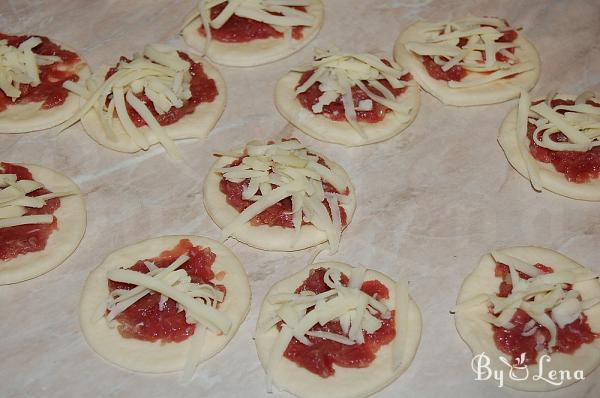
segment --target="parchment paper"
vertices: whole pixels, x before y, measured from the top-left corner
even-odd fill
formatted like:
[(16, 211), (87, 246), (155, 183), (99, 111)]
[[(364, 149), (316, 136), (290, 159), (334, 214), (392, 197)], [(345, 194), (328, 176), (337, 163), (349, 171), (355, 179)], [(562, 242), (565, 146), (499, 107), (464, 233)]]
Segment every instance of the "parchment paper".
[[(46, 132), (0, 136), (0, 160), (33, 163), (53, 168), (74, 178), (84, 191), (88, 210), (88, 230), (78, 250), (60, 268), (34, 280), (0, 288), (0, 397), (210, 397), (267, 396), (263, 372), (254, 350), (253, 333), (260, 303), (270, 285), (304, 266), (312, 253), (308, 250), (289, 254), (263, 252), (232, 241), (227, 243), (244, 263), (251, 281), (253, 297), (250, 314), (230, 344), (218, 355), (200, 367), (192, 384), (181, 386), (178, 375), (153, 376), (129, 373), (105, 362), (87, 347), (78, 325), (78, 301), (85, 278), (109, 253), (125, 245), (165, 234), (196, 234), (216, 238), (219, 231), (203, 210), (201, 186), (214, 152), (239, 146), (251, 139), (273, 137), (288, 125), (273, 106), (272, 95), (276, 80), (292, 66), (308, 62), (314, 46), (336, 46), (357, 51), (380, 51), (389, 54), (399, 33), (417, 19), (439, 20), (473, 14), (505, 17), (523, 30), (541, 53), (542, 76), (533, 94), (542, 95), (557, 87), (576, 94), (585, 89), (600, 89), (600, 3), (596, 1), (510, 1), (326, 0), (326, 21), (317, 39), (305, 49), (280, 62), (254, 68), (220, 68), (227, 82), (229, 100), (223, 117), (207, 140), (179, 142), (187, 163), (172, 163), (158, 147), (135, 155), (122, 154), (97, 146), (77, 124), (61, 135)], [(383, 143), (351, 149), (315, 141), (300, 132), (296, 135), (345, 167), (357, 188), (358, 204), (355, 218), (343, 236), (339, 252), (333, 259), (374, 268), (393, 276), (409, 278), (411, 293), (423, 312), (424, 328), (420, 349), (410, 369), (377, 397), (542, 397), (497, 387), (494, 382), (475, 381), (470, 367), (471, 353), (455, 331), (451, 310), (463, 278), (475, 267), (481, 255), (496, 247), (533, 244), (556, 249), (599, 271), (600, 205), (568, 199), (548, 192), (536, 193), (509, 165), (495, 139), (499, 125), (516, 101), (490, 106), (463, 108), (447, 107), (424, 92), (421, 111), (414, 124), (401, 135)], [(93, 68), (142, 49), (146, 43), (163, 42), (185, 46), (176, 35), (179, 25), (196, 0), (133, 1), (103, 0), (1, 0), (0, 5), (0, 31), (48, 35), (79, 50)], [(543, 397), (599, 397), (598, 369), (586, 381)], [(272, 397), (288, 397), (287, 393), (275, 392)]]

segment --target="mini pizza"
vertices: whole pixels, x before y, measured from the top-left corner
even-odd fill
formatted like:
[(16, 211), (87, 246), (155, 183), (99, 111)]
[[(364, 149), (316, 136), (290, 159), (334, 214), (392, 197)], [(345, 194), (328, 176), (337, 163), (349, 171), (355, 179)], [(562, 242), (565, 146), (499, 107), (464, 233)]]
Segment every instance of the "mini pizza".
[(400, 35), (395, 44), (395, 59), (412, 74), (421, 87), (447, 105), (464, 106), (484, 105), (502, 102), (518, 97), (520, 88), (530, 90), (537, 82), (540, 72), (540, 61), (536, 49), (523, 35), (520, 30), (510, 26), (506, 20), (497, 18), (468, 16), (462, 19), (449, 22), (434, 23), (418, 22), (412, 25)]
[(68, 258), (78, 246), (84, 234), (86, 225), (86, 212), (82, 196), (76, 184), (67, 177), (52, 170), (38, 166), (16, 164), (0, 162), (0, 285), (19, 282), (30, 279), (45, 273), (58, 266)]
[(161, 144), (173, 159), (182, 159), (174, 140), (206, 137), (220, 117), (225, 107), (226, 98), (225, 83), (220, 73), (211, 65), (196, 54), (176, 50), (164, 45), (147, 45), (143, 53), (130, 59), (122, 57), (114, 67), (105, 66), (95, 73), (85, 86), (69, 82), (64, 86), (81, 97), (82, 106), (78, 113), (65, 123), (65, 128), (80, 120), (89, 136), (101, 145), (117, 151), (131, 153), (146, 149), (157, 143)]
[(586, 92), (578, 96), (552, 93), (545, 97), (531, 101), (527, 93), (523, 91), (517, 108), (508, 114), (500, 129), (498, 140), (509, 162), (520, 174), (529, 179), (534, 189), (540, 191), (544, 188), (561, 195), (581, 200), (600, 201), (600, 99), (590, 92)]
[(310, 65), (296, 68), (280, 79), (276, 87), (275, 102), (280, 113), (291, 123), (304, 132), (319, 140), (351, 146), (363, 145), (386, 140), (401, 132), (415, 119), (419, 108), (419, 89), (412, 76), (395, 63), (371, 54), (354, 54), (316, 49), (313, 61)]
[(199, 0), (197, 7), (185, 18), (182, 30), (183, 37), (187, 44), (206, 55), (216, 63), (232, 66), (254, 66), (272, 62), (288, 56), (305, 46), (317, 35), (323, 20), (324, 7), (321, 0)]
[[(505, 378), (505, 384), (515, 389), (527, 391), (547, 391), (557, 389), (575, 383), (577, 379), (564, 380), (564, 384), (554, 385), (534, 377), (542, 370), (544, 376), (553, 371), (569, 371), (571, 375), (578, 369), (588, 376), (600, 363), (600, 287), (597, 272), (583, 267), (572, 260), (552, 250), (536, 247), (514, 247), (495, 251), (482, 257), (478, 266), (465, 280), (461, 288), (455, 310), (455, 321), (459, 333), (475, 355), (486, 353), (490, 360), (490, 367), (493, 371), (514, 367), (516, 378)], [(524, 372), (524, 368), (528, 369), (530, 377), (524, 378)]]
[(183, 371), (183, 380), (191, 380), (198, 364), (207, 360), (222, 350), (234, 335), (248, 312), (251, 293), (244, 269), (233, 253), (223, 245), (211, 239), (194, 236), (166, 236), (148, 240), (121, 249), (111, 254), (89, 276), (85, 283), (80, 304), (80, 324), (86, 340), (93, 350), (107, 361), (129, 370), (148, 373), (163, 373)]
[(204, 183), (203, 193), (206, 210), (215, 223), (222, 229), (221, 240), (231, 237), (262, 250), (286, 251), (301, 250), (327, 241), (331, 252), (337, 251), (342, 231), (351, 221), (356, 205), (354, 188), (346, 172), (338, 165), (320, 154), (313, 152), (294, 138), (277, 142), (271, 141), (265, 144), (253, 140), (237, 153), (222, 154), (209, 171)]
[(387, 276), (374, 270), (359, 268), (336, 262), (311, 264), (301, 271), (275, 284), (268, 292), (261, 306), (255, 338), (259, 358), (267, 374), (268, 388), (274, 385), (299, 397), (323, 398), (355, 398), (364, 397), (377, 392), (395, 380), (410, 366), (419, 345), (421, 333), (421, 316), (418, 307), (409, 295), (407, 281), (395, 282)]
[(84, 81), (89, 77), (90, 71), (85, 61), (71, 49), (44, 36), (12, 35), (0, 33), (0, 133), (21, 133), (47, 129), (58, 125), (73, 116), (79, 108), (79, 101), (76, 95), (71, 94), (62, 84), (68, 82)]

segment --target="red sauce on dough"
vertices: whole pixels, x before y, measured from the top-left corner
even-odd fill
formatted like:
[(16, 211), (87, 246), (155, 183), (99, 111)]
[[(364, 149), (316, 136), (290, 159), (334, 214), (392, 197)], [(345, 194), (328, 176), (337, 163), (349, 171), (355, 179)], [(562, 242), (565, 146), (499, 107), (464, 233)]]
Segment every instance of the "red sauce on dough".
[[(530, 142), (529, 148), (533, 157), (540, 162), (551, 163), (557, 171), (564, 174), (568, 181), (576, 183), (585, 183), (600, 176), (600, 146), (597, 146), (586, 152), (566, 151), (554, 151), (537, 145), (533, 140), (533, 134), (536, 128), (534, 124), (528, 122), (528, 135)], [(568, 138), (563, 134), (559, 132), (551, 135), (551, 139), (558, 142), (568, 142)], [(574, 101), (557, 99), (551, 101), (551, 106), (566, 105), (574, 105)], [(600, 108), (600, 104), (587, 100), (587, 104)], [(544, 131), (539, 131), (540, 138)], [(558, 113), (565, 113), (559, 109)]]
[[(292, 203), (291, 198), (288, 197), (263, 211), (251, 220), (251, 225), (257, 225), (280, 226), (286, 228), (294, 228), (293, 224)], [(243, 199), (242, 195), (243, 191), (249, 184), (249, 179), (239, 183), (229, 181), (222, 177), (220, 183), (220, 191), (225, 194), (227, 203), (236, 209), (240, 213), (255, 202)], [(347, 215), (343, 207), (339, 205), (340, 215), (342, 225), (347, 225)], [(325, 192), (336, 193), (340, 193), (330, 184), (324, 181), (323, 186)], [(325, 199), (323, 202), (331, 217), (331, 211), (328, 203)], [(241, 157), (229, 165), (234, 166), (241, 164)], [(349, 189), (347, 188), (343, 195), (349, 195)], [(318, 162), (326, 166), (325, 162), (322, 159)], [(261, 194), (259, 189), (257, 194)]]
[[(537, 363), (538, 350), (536, 350), (537, 342), (547, 350), (550, 337), (550, 332), (543, 326), (536, 324), (537, 331), (530, 336), (522, 336), (526, 324), (532, 319), (525, 311), (518, 309), (511, 320), (515, 328), (507, 329), (493, 325), (494, 341), (499, 350), (511, 356), (514, 364), (519, 365), (529, 365)], [(590, 343), (600, 334), (593, 333), (587, 321), (586, 315), (582, 314), (580, 318), (562, 328), (557, 326), (557, 345), (551, 351), (572, 354), (583, 344)], [(512, 291), (509, 277), (510, 273), (509, 268), (505, 264), (497, 263), (495, 271), (495, 276), (503, 278), (499, 288), (498, 297), (507, 297)], [(534, 265), (545, 273), (553, 273), (553, 269), (542, 264)], [(525, 353), (525, 363), (520, 363), (516, 361)], [(528, 275), (519, 272), (521, 279), (529, 279)], [(571, 290), (570, 286), (565, 290)]]
[[(145, 341), (180, 342), (185, 340), (195, 332), (195, 325), (186, 323), (185, 311), (178, 312), (177, 304), (173, 299), (168, 299), (162, 311), (159, 308), (160, 294), (153, 292), (145, 296), (129, 307), (115, 318), (119, 322), (118, 331), (124, 338), (134, 338)], [(143, 273), (150, 272), (143, 261), (150, 261), (160, 268), (166, 268), (182, 255), (186, 254), (191, 258), (179, 268), (185, 270), (193, 283), (208, 284), (224, 292), (226, 287), (212, 283), (216, 275), (211, 268), (217, 256), (208, 248), (203, 248), (199, 246), (194, 246), (188, 239), (182, 239), (173, 249), (164, 251), (157, 257), (146, 260), (139, 260), (129, 269)], [(131, 289), (136, 286), (109, 280), (108, 285), (110, 291), (117, 289)]]
[[(144, 93), (135, 94), (149, 109), (160, 125), (165, 126), (175, 123), (188, 114), (193, 113), (198, 105), (202, 103), (209, 103), (213, 101), (219, 93), (215, 81), (206, 74), (201, 63), (195, 63), (185, 52), (178, 52), (180, 58), (190, 63), (189, 71), (192, 77), (190, 84), (190, 89), (192, 96), (186, 100), (181, 108), (172, 107), (167, 112), (160, 114), (156, 111), (152, 102)], [(141, 116), (126, 102), (126, 106), (128, 114), (136, 127), (142, 127), (148, 125)], [(105, 80), (118, 71), (116, 66), (108, 70)], [(131, 62), (127, 57), (120, 57), (120, 63), (127, 63)], [(112, 97), (112, 94), (107, 97), (107, 105)]]
[[(13, 102), (12, 98), (7, 96), (0, 89), (0, 112), (4, 110), (12, 104), (24, 104), (34, 102), (42, 102), (42, 109), (50, 109), (63, 104), (68, 96), (69, 92), (61, 86), (66, 80), (78, 81), (79, 77), (76, 72), (71, 67), (81, 60), (76, 53), (63, 49), (58, 45), (49, 40), (47, 37), (37, 36), (43, 41), (31, 50), (36, 54), (57, 56), (61, 58), (62, 62), (58, 62), (50, 65), (39, 65), (41, 83), (37, 86), (33, 86), (29, 84), (20, 84), (21, 95)], [(7, 40), (9, 46), (18, 46), (32, 36), (12, 36), (0, 33), (0, 40)]]
[[(44, 250), (46, 246), (48, 238), (58, 226), (57, 218), (55, 216), (52, 224), (32, 224), (16, 226), (4, 228), (0, 228), (0, 260), (4, 261), (12, 259), (22, 254)], [(0, 174), (17, 174), (17, 180), (33, 180), (32, 175), (26, 167), (16, 165), (8, 163), (0, 163)], [(45, 205), (41, 208), (27, 208), (25, 215), (32, 215), (53, 214), (60, 206), (60, 198), (55, 198), (47, 201)], [(28, 196), (38, 196), (51, 192), (42, 188), (28, 194)]]
[[(432, 57), (428, 56), (423, 56), (422, 61), (429, 75), (436, 80), (451, 81), (461, 81), (469, 72), (460, 65), (456, 65), (452, 67), (447, 71), (443, 71), (441, 66), (435, 63)], [(503, 33), (503, 36), (496, 40), (496, 42), (507, 43), (513, 42), (518, 36), (518, 32), (515, 30), (508, 30)], [(496, 53), (496, 60), (500, 62), (507, 62), (509, 58), (499, 53)], [(459, 39), (458, 47), (462, 48), (463, 46), (467, 44), (467, 38), (463, 37)], [(483, 58), (482, 62), (485, 62), (485, 53), (483, 53)], [(514, 52), (514, 48), (511, 48), (507, 51)], [(509, 27), (509, 23), (505, 21), (507, 27)], [(509, 78), (515, 75), (504, 77)], [(482, 27), (487, 25), (481, 25)]]
[[(377, 315), (382, 321), (382, 326), (372, 334), (364, 333), (364, 344), (346, 345), (329, 340), (307, 336), (313, 345), (307, 346), (293, 338), (283, 355), (298, 365), (319, 376), (325, 378), (335, 374), (334, 364), (338, 366), (350, 368), (366, 368), (376, 358), (376, 354), (381, 346), (389, 344), (396, 336), (394, 311), (389, 319), (384, 319)], [(305, 291), (311, 291), (317, 294), (331, 289), (322, 281), (327, 269), (319, 268), (311, 271), (309, 277), (296, 290), (296, 294)], [(377, 299), (385, 299), (389, 297), (388, 289), (380, 282), (376, 280), (370, 280), (363, 283), (361, 290)], [(339, 321), (331, 321), (322, 326), (318, 324), (310, 330), (314, 331), (322, 331), (344, 335)], [(344, 286), (348, 284), (348, 277), (342, 274), (341, 282)]]
[[(276, 38), (283, 38), (283, 33), (276, 30), (269, 24), (251, 19), (238, 16), (234, 14), (227, 21), (223, 26), (217, 29), (211, 28), (211, 38), (217, 41), (229, 43), (239, 43), (248, 42), (259, 39)], [(224, 2), (210, 9), (211, 20), (214, 20), (223, 10), (226, 6), (228, 2)], [(303, 26), (296, 26), (292, 28), (292, 39), (299, 40), (303, 38)], [(204, 27), (202, 25), (199, 29), (199, 34), (205, 35)], [(306, 11), (306, 7), (300, 6), (295, 8), (302, 11)], [(274, 12), (273, 15), (281, 15)]]
[[(380, 122), (391, 109), (379, 103), (373, 101), (373, 109), (369, 111), (356, 111), (357, 120), (372, 123)], [(303, 107), (312, 112), (312, 106), (317, 103), (319, 98), (323, 93), (319, 87), (320, 83), (316, 82), (304, 92), (296, 95)], [(342, 96), (339, 96), (336, 100), (324, 106), (321, 114), (335, 121), (346, 121)], [(360, 101), (369, 99), (368, 95), (355, 85), (351, 88), (352, 92), (353, 102), (355, 107), (359, 106)], [(406, 91), (406, 87), (400, 88), (393, 88), (386, 79), (377, 80), (397, 97)], [(303, 73), (296, 87), (300, 86), (310, 78), (314, 72), (314, 69)], [(361, 81), (369, 90), (378, 95), (383, 96), (381, 92), (368, 84), (367, 81)], [(408, 72), (400, 79), (407, 82), (413, 78)], [(386, 64), (390, 65), (388, 61), (382, 60)]]

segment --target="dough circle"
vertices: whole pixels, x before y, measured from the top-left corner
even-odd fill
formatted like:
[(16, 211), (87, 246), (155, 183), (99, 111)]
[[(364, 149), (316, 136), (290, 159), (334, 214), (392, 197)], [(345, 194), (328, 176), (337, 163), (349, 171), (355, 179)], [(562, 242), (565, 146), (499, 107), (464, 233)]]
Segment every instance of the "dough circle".
[(458, 88), (450, 88), (446, 81), (433, 79), (429, 74), (421, 61), (420, 57), (406, 49), (404, 45), (408, 42), (422, 40), (423, 36), (422, 31), (431, 25), (424, 22), (417, 22), (405, 30), (396, 41), (394, 49), (394, 59), (411, 73), (421, 87), (447, 105), (460, 106), (473, 106), (500, 103), (518, 97), (522, 88), (528, 91), (534, 87), (539, 77), (541, 64), (537, 51), (521, 32), (515, 41), (520, 47), (515, 52), (521, 63), (531, 62), (536, 68), (509, 79), (503, 79), (474, 87)]
[[(232, 238), (259, 249), (271, 251), (293, 251), (305, 249), (327, 241), (326, 234), (311, 224), (303, 225), (298, 235), (293, 228), (286, 228), (278, 226), (269, 226), (265, 225), (253, 226), (248, 222), (233, 233)], [(216, 161), (210, 169), (204, 182), (203, 191), (203, 200), (207, 212), (212, 219), (219, 227), (223, 228), (229, 224), (240, 214), (237, 210), (227, 203), (225, 194), (220, 189), (221, 174), (215, 171), (229, 164), (235, 159), (223, 156)], [(347, 226), (351, 222), (356, 206), (355, 190), (348, 175), (339, 165), (320, 154), (318, 154), (335, 173), (342, 176), (349, 184), (348, 204), (341, 204), (347, 215)]]
[(21, 164), (21, 166), (27, 167), (31, 173), (34, 180), (40, 182), (49, 190), (53, 192), (76, 192), (77, 194), (60, 198), (61, 205), (54, 213), (58, 221), (58, 227), (49, 237), (45, 249), (40, 251), (27, 253), (6, 261), (0, 261), (0, 285), (15, 283), (34, 278), (51, 270), (65, 261), (75, 250), (84, 236), (86, 225), (86, 211), (84, 202), (78, 186), (69, 178), (55, 171), (40, 166)]
[[(17, 104), (8, 106), (4, 111), (0, 112), (0, 134), (5, 133), (7, 134), (31, 132), (46, 129), (57, 126), (76, 114), (80, 106), (80, 99), (76, 94), (69, 92), (68, 96), (63, 104), (49, 109), (41, 109), (43, 102), (34, 102), (23, 104)], [(79, 53), (80, 61), (71, 68), (78, 71), (79, 82), (83, 82), (89, 78), (91, 74), (90, 70), (86, 62)], [(73, 49), (59, 42), (52, 40), (52, 42), (69, 51), (76, 53)]]
[(83, 288), (79, 311), (80, 323), (85, 339), (93, 350), (107, 361), (129, 370), (148, 373), (165, 373), (178, 371), (184, 368), (186, 358), (193, 336), (180, 343), (170, 343), (164, 344), (139, 340), (132, 338), (123, 338), (116, 329), (109, 326), (104, 317), (97, 320), (98, 310), (108, 296), (107, 272), (120, 267), (130, 267), (138, 260), (158, 256), (162, 251), (171, 249), (176, 246), (181, 239), (188, 239), (196, 246), (209, 247), (217, 256), (212, 268), (215, 274), (225, 271), (224, 279), (218, 282), (227, 288), (226, 297), (220, 308), (232, 319), (232, 330), (226, 335), (216, 335), (210, 331), (206, 332), (201, 354), (201, 362), (207, 360), (222, 350), (234, 335), (248, 312), (251, 294), (248, 280), (244, 268), (234, 254), (225, 246), (211, 239), (195, 236), (165, 236), (144, 241), (118, 250), (108, 256), (103, 263), (90, 273)]
[[(235, 43), (228, 43), (212, 40), (206, 55), (214, 62), (225, 66), (248, 67), (270, 63), (286, 57), (298, 51), (314, 39), (318, 33), (323, 22), (324, 14), (324, 6), (321, 0), (311, 0), (312, 4), (307, 7), (307, 12), (316, 18), (316, 24), (311, 27), (304, 27), (303, 32), (303, 39), (287, 41), (283, 38), (271, 38), (254, 40), (249, 42)], [(205, 37), (199, 34), (198, 29), (202, 26), (202, 21), (198, 18), (182, 30), (182, 36), (187, 44), (198, 51), (204, 52), (205, 42)]]
[[(163, 131), (173, 140), (178, 140), (190, 138), (205, 138), (213, 128), (223, 113), (226, 103), (226, 84), (220, 72), (206, 60), (195, 53), (185, 53), (196, 62), (202, 63), (204, 70), (208, 77), (215, 81), (218, 93), (212, 102), (199, 104), (191, 114), (184, 115), (179, 121), (163, 127)], [(81, 121), (87, 134), (99, 144), (110, 149), (121, 152), (132, 153), (143, 150), (137, 146), (116, 119), (114, 123), (114, 130), (117, 140), (108, 138), (96, 112), (91, 110), (82, 117)], [(143, 133), (151, 145), (157, 144), (158, 140), (147, 125), (137, 130)], [(104, 66), (101, 70), (101, 75), (105, 75), (110, 67)], [(85, 99), (80, 99), (81, 104), (85, 104)]]
[[(280, 362), (279, 367), (273, 370), (273, 384), (279, 389), (303, 398), (359, 398), (368, 396), (384, 388), (395, 380), (408, 369), (416, 353), (420, 341), (422, 324), (420, 311), (415, 302), (410, 298), (408, 315), (409, 325), (406, 348), (399, 369), (393, 370), (392, 347), (393, 341), (383, 346), (377, 351), (375, 360), (366, 368), (346, 368), (334, 365), (335, 375), (327, 378), (320, 377), (284, 358)], [(347, 264), (336, 262), (326, 262), (309, 265), (297, 273), (277, 283), (271, 287), (262, 303), (257, 323), (256, 338), (256, 346), (261, 365), (266, 369), (269, 356), (278, 333), (275, 327), (266, 331), (261, 330), (261, 326), (275, 315), (276, 306), (269, 303), (269, 297), (282, 293), (293, 293), (309, 275), (311, 269), (322, 267), (330, 268), (334, 267), (349, 275), (353, 267)], [(377, 271), (368, 269), (365, 275), (365, 280), (379, 280), (389, 289), (390, 297), (384, 301), (389, 308), (395, 309), (395, 282), (387, 276)]]
[(411, 105), (407, 118), (400, 117), (393, 112), (389, 112), (382, 121), (377, 123), (359, 122), (368, 139), (364, 139), (358, 132), (356, 132), (347, 121), (334, 121), (320, 114), (315, 114), (303, 107), (297, 98), (295, 92), (301, 73), (291, 71), (284, 76), (277, 83), (275, 91), (275, 104), (280, 113), (292, 124), (305, 133), (318, 140), (349, 146), (359, 146), (384, 141), (398, 134), (410, 125), (416, 117), (420, 106), (420, 90), (417, 85), (409, 86), (406, 91), (396, 98)]
[[(455, 316), (456, 327), (461, 337), (470, 348), (474, 356), (484, 352), (490, 359), (490, 369), (495, 370), (504, 370), (506, 374), (509, 370), (507, 366), (499, 360), (499, 356), (510, 357), (497, 349), (494, 341), (492, 326), (481, 318), (488, 312), (487, 304), (484, 303), (471, 309), (457, 312)], [(544, 376), (551, 370), (570, 370), (572, 375), (575, 370), (582, 370), (586, 376), (594, 370), (600, 363), (600, 339), (596, 339), (590, 344), (585, 344), (572, 354), (556, 353), (551, 354), (551, 361), (543, 364)], [(457, 305), (481, 294), (492, 294), (498, 291), (501, 278), (495, 276), (495, 269), (496, 263), (489, 253), (481, 258), (478, 266), (464, 281), (457, 300)], [(581, 268), (582, 266), (571, 259), (559, 253), (549, 249), (529, 246), (502, 249), (501, 252), (524, 260), (530, 263), (541, 263), (551, 267), (556, 271)], [(529, 376), (528, 380), (518, 381), (505, 377), (504, 383), (511, 388), (524, 391), (550, 391), (571, 385), (578, 380), (565, 380), (563, 385), (555, 386), (543, 380), (533, 380), (532, 376), (539, 374), (539, 365), (529, 365)], [(600, 296), (600, 283), (597, 279), (574, 284), (581, 293), (583, 300)], [(600, 333), (600, 307), (597, 306), (583, 312), (588, 316), (588, 322), (593, 332)]]
[[(551, 163), (547, 163), (541, 162), (535, 159), (528, 150), (526, 155), (539, 166), (539, 174), (544, 188), (555, 193), (568, 197), (581, 200), (594, 201), (600, 201), (600, 178), (596, 178), (584, 183), (577, 183), (568, 181), (564, 174), (557, 171)], [(529, 180), (526, 164), (517, 144), (516, 127), (517, 109), (513, 109), (504, 120), (499, 130), (498, 141), (504, 152), (510, 164), (523, 176)], [(573, 100), (577, 97), (569, 95), (558, 95), (557, 98)], [(529, 138), (522, 137), (525, 148), (529, 149)]]

